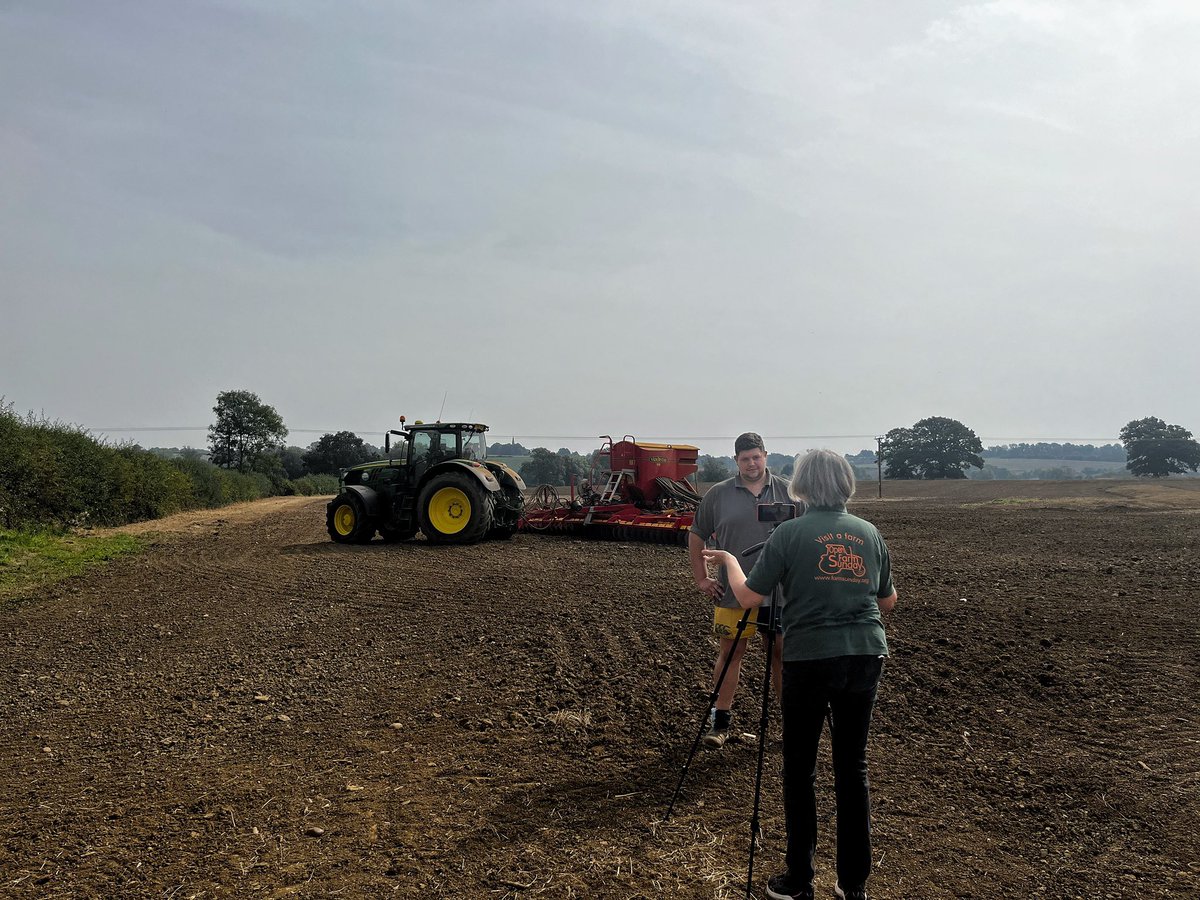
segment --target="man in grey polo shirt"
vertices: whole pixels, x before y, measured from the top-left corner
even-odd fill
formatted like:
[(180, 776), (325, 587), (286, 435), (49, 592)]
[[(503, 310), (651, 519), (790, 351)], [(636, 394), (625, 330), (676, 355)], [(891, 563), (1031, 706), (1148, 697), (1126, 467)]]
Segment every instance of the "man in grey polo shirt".
[[(722, 747), (730, 732), (731, 710), (747, 641), (756, 631), (753, 614), (739, 641), (733, 638), (743, 611), (731, 589), (724, 568), (720, 569), (718, 579), (710, 578), (702, 554), (707, 542), (712, 549), (727, 550), (735, 555), (745, 570), (749, 570), (754, 558), (744, 556), (742, 551), (767, 539), (771, 526), (756, 519), (758, 503), (795, 502), (788, 496), (788, 481), (768, 472), (766, 451), (761, 436), (755, 433), (744, 433), (735, 440), (736, 476), (713, 486), (705, 495), (697, 511), (689, 536), (689, 557), (696, 587), (718, 603), (714, 613), (714, 632), (720, 639), (720, 648), (714, 667), (714, 685), (729, 655), (733, 655), (703, 739), (707, 747)], [(781, 691), (781, 641), (775, 640), (772, 666), (773, 683), (777, 698)], [(766, 622), (767, 614), (764, 608), (759, 613)]]

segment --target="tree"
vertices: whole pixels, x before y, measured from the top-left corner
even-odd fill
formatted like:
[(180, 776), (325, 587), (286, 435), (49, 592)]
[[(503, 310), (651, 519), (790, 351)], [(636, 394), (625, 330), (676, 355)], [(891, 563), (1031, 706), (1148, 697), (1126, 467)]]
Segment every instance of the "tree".
[(591, 468), (591, 460), (581, 454), (569, 451), (565, 453), (560, 449), (559, 455), (563, 468), (563, 484), (569, 484), (573, 476), (577, 481), (585, 480), (590, 476)]
[(294, 446), (287, 446), (278, 450), (278, 456), (288, 479), (300, 478), (309, 472), (303, 456), (305, 452), (302, 448)]
[(530, 485), (550, 484), (555, 486), (564, 484), (564, 470), (563, 457), (545, 448), (533, 448), (530, 453), (531, 459), (522, 466), (519, 473), (524, 481)]
[(845, 454), (845, 458), (852, 466), (859, 467), (874, 467), (876, 464), (876, 451), (873, 449), (864, 449), (855, 454)]
[(1125, 447), (1127, 458), (1126, 468), (1136, 476), (1161, 477), (1190, 470), (1194, 472), (1200, 467), (1200, 445), (1193, 438), (1191, 432), (1179, 425), (1168, 424), (1154, 416), (1128, 422), (1120, 431), (1120, 438)]
[(701, 482), (712, 483), (722, 481), (730, 477), (730, 472), (725, 459), (704, 454), (700, 459), (698, 474), (698, 478)]
[(264, 403), (252, 391), (223, 391), (217, 395), (217, 403), (213, 410), (216, 415), (216, 422), (208, 427), (210, 459), (214, 464), (227, 469), (235, 468), (242, 472), (248, 471), (263, 453), (281, 446), (288, 433), (281, 417), (273, 407)]
[(943, 417), (930, 417), (919, 421), (910, 428), (895, 428), (888, 432), (882, 443), (882, 455), (885, 467), (885, 477), (892, 479), (961, 479), (966, 477), (965, 468), (971, 466), (982, 469), (984, 462), (981, 457), (982, 445), (975, 433), (959, 421)]
[(363, 439), (348, 431), (340, 431), (335, 433), (326, 433), (305, 452), (303, 458), (309, 472), (316, 474), (337, 474), (341, 471), (352, 466), (375, 459), (378, 454), (376, 448), (366, 444)]
[(267, 476), (272, 484), (272, 494), (283, 495), (290, 495), (295, 493), (294, 488), (290, 483), (289, 478), (281, 457), (277, 449), (273, 449), (257, 456), (251, 466), (251, 472)]
[(794, 465), (795, 456), (793, 455), (778, 453), (767, 453), (767, 465), (773, 474), (782, 474), (783, 469)]

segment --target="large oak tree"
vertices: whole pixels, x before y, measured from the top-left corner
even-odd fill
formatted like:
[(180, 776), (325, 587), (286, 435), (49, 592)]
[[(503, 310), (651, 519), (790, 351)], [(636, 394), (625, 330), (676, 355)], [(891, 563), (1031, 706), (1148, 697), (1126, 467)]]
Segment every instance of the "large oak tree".
[(1147, 417), (1142, 419), (1129, 421), (1120, 431), (1120, 438), (1125, 447), (1127, 456), (1126, 468), (1135, 475), (1157, 477), (1197, 470), (1200, 466), (1200, 443), (1194, 440), (1190, 431), (1179, 425), (1169, 424), (1156, 417)]
[(957, 420), (943, 417), (928, 417), (917, 422), (910, 428), (896, 428), (889, 431), (882, 442), (881, 453), (885, 467), (885, 477), (892, 479), (961, 479), (966, 477), (965, 470), (968, 466), (983, 469), (982, 445), (975, 432)]

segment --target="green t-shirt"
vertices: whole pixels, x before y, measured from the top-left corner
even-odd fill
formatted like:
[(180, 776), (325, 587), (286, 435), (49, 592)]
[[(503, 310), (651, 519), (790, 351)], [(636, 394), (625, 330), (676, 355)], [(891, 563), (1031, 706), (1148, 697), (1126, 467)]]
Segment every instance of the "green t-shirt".
[(746, 585), (757, 594), (768, 595), (780, 584), (783, 592), (782, 622), (784, 630), (783, 658), (787, 661), (822, 659), (847, 655), (889, 655), (877, 598), (890, 596), (893, 591), (889, 552), (878, 530), (870, 523), (848, 513), (843, 509), (811, 508), (802, 516), (778, 525), (747, 578)]

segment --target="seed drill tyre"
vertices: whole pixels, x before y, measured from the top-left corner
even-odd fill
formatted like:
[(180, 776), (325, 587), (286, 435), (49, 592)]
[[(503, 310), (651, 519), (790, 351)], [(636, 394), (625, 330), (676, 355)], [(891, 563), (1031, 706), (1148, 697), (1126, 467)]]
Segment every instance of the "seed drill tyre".
[(493, 501), (486, 489), (472, 475), (450, 471), (436, 474), (422, 490), (417, 504), (421, 530), (429, 541), (434, 543), (467, 544), (482, 541), (493, 525)]
[(374, 523), (366, 513), (362, 500), (355, 492), (346, 491), (336, 497), (327, 509), (327, 530), (331, 538), (338, 543), (355, 544), (368, 543), (375, 533)]

